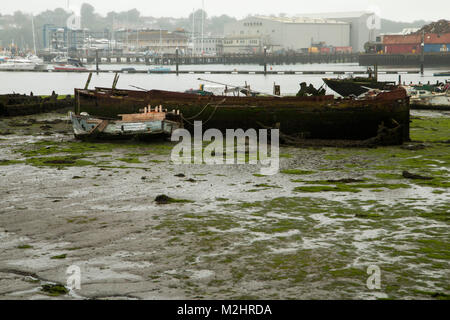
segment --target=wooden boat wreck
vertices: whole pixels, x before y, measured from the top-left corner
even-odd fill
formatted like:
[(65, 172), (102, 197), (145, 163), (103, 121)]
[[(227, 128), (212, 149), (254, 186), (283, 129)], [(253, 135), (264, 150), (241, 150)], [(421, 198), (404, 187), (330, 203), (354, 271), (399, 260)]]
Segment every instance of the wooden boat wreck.
[(71, 112), (69, 116), (72, 122), (75, 138), (82, 140), (102, 140), (133, 139), (146, 140), (153, 139), (158, 136), (161, 137), (170, 137), (175, 130), (183, 127), (183, 123), (179, 114), (175, 113), (167, 113), (167, 110), (163, 110), (162, 105), (153, 109), (150, 107), (144, 109), (142, 113), (136, 114), (129, 114), (119, 115), (123, 118), (119, 121), (92, 117), (86, 113), (76, 115)]
[(340, 79), (334, 79), (328, 78), (322, 79), (328, 87), (340, 95), (344, 97), (355, 96), (359, 96), (368, 92), (373, 89), (384, 90), (391, 90), (395, 86), (395, 82), (381, 82), (374, 78), (354, 77), (356, 78)]
[(11, 94), (0, 95), (0, 116), (10, 117), (17, 116), (23, 116), (36, 114), (55, 111), (60, 109), (71, 108), (74, 103), (73, 97), (69, 95), (61, 99), (57, 94), (53, 93), (51, 96), (45, 97), (31, 95)]
[(292, 97), (254, 96), (203, 96), (194, 94), (156, 90), (144, 91), (97, 88), (93, 90), (75, 89), (76, 113), (86, 112), (92, 115), (115, 118), (122, 114), (135, 113), (141, 108), (150, 105), (164, 105), (170, 110), (180, 110), (186, 129), (193, 131), (193, 121), (202, 121), (204, 130), (212, 128), (218, 129), (224, 132), (228, 129), (244, 129), (279, 128), (282, 134), (311, 139), (326, 139), (365, 140), (377, 136), (381, 125), (392, 128), (398, 126), (397, 135), (390, 144), (400, 144), (410, 139), (409, 132), (410, 112), (408, 95), (403, 88), (396, 87), (395, 89), (374, 94), (363, 99), (338, 99), (331, 95), (327, 96)]
[(450, 89), (446, 92), (440, 93), (425, 91), (417, 90), (419, 91), (411, 91), (411, 109), (434, 110), (450, 110)]

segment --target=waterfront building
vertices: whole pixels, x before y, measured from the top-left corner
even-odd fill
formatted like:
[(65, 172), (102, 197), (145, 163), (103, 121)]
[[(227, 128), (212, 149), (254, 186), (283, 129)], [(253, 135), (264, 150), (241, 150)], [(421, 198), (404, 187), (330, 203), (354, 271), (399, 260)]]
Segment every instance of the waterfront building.
[(353, 49), (353, 52), (364, 52), (366, 43), (371, 42), (375, 42), (380, 33), (381, 27), (381, 18), (376, 13), (369, 11), (357, 11), (353, 12), (341, 12), (327, 13), (305, 14), (301, 14), (297, 16), (313, 18), (330, 19), (348, 23), (350, 26), (349, 30), (350, 36), (350, 45)]
[(178, 31), (170, 32), (167, 30), (140, 30), (136, 32), (131, 32), (128, 36), (129, 42), (133, 44), (136, 43), (139, 50), (145, 50), (155, 54), (174, 54), (178, 48), (180, 54), (186, 54), (188, 47), (188, 34), (183, 31)]
[(264, 47), (266, 47), (273, 52), (284, 51), (306, 51), (313, 46), (314, 43), (322, 42), (329, 46), (340, 47), (346, 47), (350, 46), (350, 23), (346, 22), (325, 19), (300, 17), (296, 18), (259, 16), (255, 16), (225, 25), (224, 53), (255, 53), (262, 52)]

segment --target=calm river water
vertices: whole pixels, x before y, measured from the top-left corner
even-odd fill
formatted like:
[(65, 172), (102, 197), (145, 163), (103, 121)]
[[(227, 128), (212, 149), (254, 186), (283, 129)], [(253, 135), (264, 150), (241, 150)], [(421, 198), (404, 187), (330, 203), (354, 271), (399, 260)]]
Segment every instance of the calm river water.
[[(173, 74), (121, 74), (118, 87), (124, 89), (134, 89), (130, 86), (136, 86), (148, 89), (156, 89), (182, 91), (198, 87), (203, 82), (198, 80), (199, 77), (206, 79), (237, 86), (244, 85), (246, 81), (253, 90), (272, 93), (274, 83), (281, 85), (282, 94), (293, 94), (299, 91), (299, 83), (304, 81), (319, 87), (323, 85), (322, 77), (339, 77), (335, 75), (270, 75), (266, 76), (260, 75), (241, 75), (185, 74), (177, 76)], [(59, 94), (72, 94), (75, 88), (84, 87), (88, 75), (84, 73), (45, 73), (23, 72), (0, 72), (0, 94), (11, 93), (31, 93), (42, 95), (47, 95), (54, 91)], [(269, 70), (278, 71), (344, 71), (350, 72), (367, 70), (355, 63), (351, 64), (318, 64), (296, 65), (283, 65), (269, 66)], [(257, 65), (182, 65), (179, 70), (224, 70), (261, 71), (264, 67)], [(445, 69), (426, 69), (424, 77), (419, 74), (402, 74), (402, 80), (408, 82), (432, 82), (448, 80), (448, 77), (433, 77), (433, 73), (445, 70)], [(114, 73), (101, 73), (93, 76), (90, 87), (99, 86), (110, 87), (114, 77)], [(120, 70), (126, 67), (133, 67), (139, 70), (145, 70), (150, 67), (143, 65), (101, 65), (100, 68), (104, 70)], [(390, 75), (380, 74), (380, 81), (398, 81), (398, 75), (394, 74)], [(381, 68), (380, 72), (392, 70), (405, 72), (418, 70), (413, 68)]]

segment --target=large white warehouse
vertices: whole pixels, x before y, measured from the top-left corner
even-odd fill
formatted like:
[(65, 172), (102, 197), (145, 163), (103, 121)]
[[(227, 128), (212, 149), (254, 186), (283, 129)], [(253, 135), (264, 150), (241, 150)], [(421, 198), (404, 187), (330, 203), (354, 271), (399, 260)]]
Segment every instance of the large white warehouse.
[(261, 52), (265, 46), (274, 51), (281, 50), (301, 50), (309, 48), (315, 43), (324, 42), (327, 46), (342, 47), (346, 47), (350, 46), (350, 23), (348, 22), (315, 18), (290, 18), (276, 17), (254, 16), (229, 24), (225, 26), (224, 53), (242, 53)]

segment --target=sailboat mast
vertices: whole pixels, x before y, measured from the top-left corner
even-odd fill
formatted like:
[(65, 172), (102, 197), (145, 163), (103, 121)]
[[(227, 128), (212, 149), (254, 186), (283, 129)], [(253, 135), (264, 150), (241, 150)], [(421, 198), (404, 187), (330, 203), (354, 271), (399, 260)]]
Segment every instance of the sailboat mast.
[(34, 15), (32, 15), (32, 25), (33, 41), (34, 55), (37, 55), (36, 44), (35, 30), (34, 19)]
[(192, 34), (192, 38), (193, 48), (192, 55), (195, 56), (195, 7), (193, 10), (193, 23)]
[(202, 51), (201, 53), (203, 56), (204, 50), (204, 18), (205, 20), (204, 13), (204, 0), (202, 0), (202, 37), (201, 41), (202, 41), (201, 47)]

